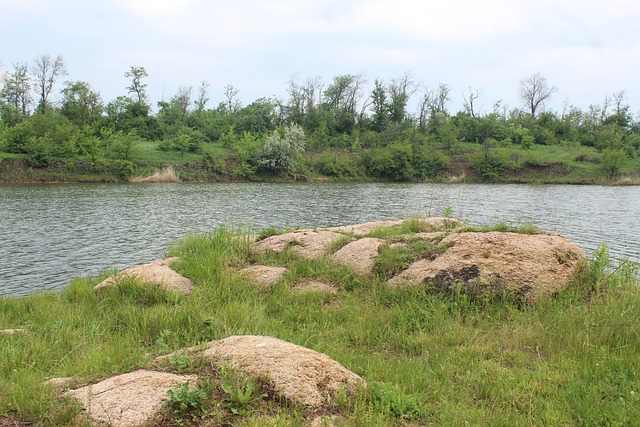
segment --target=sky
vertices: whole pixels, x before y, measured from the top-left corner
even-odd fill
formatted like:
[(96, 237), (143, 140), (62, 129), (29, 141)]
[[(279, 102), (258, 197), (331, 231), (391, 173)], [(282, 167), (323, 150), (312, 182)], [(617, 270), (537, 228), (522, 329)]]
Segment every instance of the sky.
[(147, 90), (152, 105), (172, 97), (182, 87), (198, 87), (202, 80), (209, 81), (210, 108), (223, 101), (224, 86), (234, 85), (244, 106), (263, 96), (288, 100), (287, 85), (293, 78), (300, 84), (319, 75), (326, 87), (336, 75), (362, 73), (368, 82), (363, 95), (368, 96), (376, 78), (385, 82), (409, 73), (418, 87), (414, 100), (424, 91), (445, 82), (451, 89), (450, 112), (462, 110), (463, 94), (478, 90), (481, 95), (474, 105), (489, 114), (498, 100), (509, 109), (523, 107), (518, 95), (521, 80), (540, 72), (557, 90), (546, 109), (561, 112), (568, 104), (585, 109), (624, 89), (632, 114), (640, 113), (640, 2), (633, 0), (339, 0), (0, 0), (0, 72), (11, 71), (14, 63), (34, 63), (39, 54), (63, 55), (69, 74), (63, 80), (87, 80), (106, 102), (126, 94), (129, 81), (123, 74), (133, 66), (142, 66), (148, 71)]

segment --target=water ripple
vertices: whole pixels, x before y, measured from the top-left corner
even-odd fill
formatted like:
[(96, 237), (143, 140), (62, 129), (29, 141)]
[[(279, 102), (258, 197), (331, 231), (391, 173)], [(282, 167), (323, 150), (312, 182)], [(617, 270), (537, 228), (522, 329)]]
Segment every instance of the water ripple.
[(603, 243), (608, 245), (613, 256), (637, 258), (640, 251), (640, 187), (493, 185), (392, 184), (203, 184), (82, 185), (0, 186), (0, 295), (24, 295), (36, 291), (62, 288), (75, 276), (98, 273), (104, 269), (119, 268), (150, 261), (164, 255), (171, 243), (190, 232), (206, 232), (223, 223), (244, 224), (256, 230), (271, 226), (280, 227), (333, 226), (419, 215), (440, 215), (447, 206), (453, 207), (455, 216), (474, 224), (490, 224), (500, 221), (515, 223), (529, 221), (548, 231), (557, 231), (591, 252)]

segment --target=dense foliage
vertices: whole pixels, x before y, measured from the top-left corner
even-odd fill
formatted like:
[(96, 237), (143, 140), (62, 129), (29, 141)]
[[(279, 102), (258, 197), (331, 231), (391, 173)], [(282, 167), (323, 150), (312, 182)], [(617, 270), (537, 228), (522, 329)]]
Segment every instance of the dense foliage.
[[(280, 176), (296, 173), (344, 177), (365, 177), (398, 181), (430, 179), (467, 169), (481, 180), (499, 180), (508, 168), (523, 167), (524, 163), (508, 160), (503, 152), (511, 148), (526, 150), (541, 146), (563, 146), (575, 150), (575, 160), (597, 164), (601, 175), (614, 178), (636, 157), (640, 148), (640, 120), (634, 117), (622, 91), (585, 110), (570, 105), (561, 112), (545, 111), (544, 104), (556, 92), (539, 73), (521, 81), (522, 108), (507, 109), (498, 101), (491, 112), (480, 115), (473, 103), (481, 96), (477, 90), (465, 94), (463, 110), (454, 113), (449, 110), (451, 88), (442, 82), (436, 89), (420, 89), (409, 73), (388, 82), (375, 80), (372, 88), (367, 88), (364, 75), (336, 75), (328, 85), (316, 77), (301, 83), (292, 78), (287, 87), (289, 99), (261, 98), (245, 106), (239, 101), (237, 89), (230, 85), (224, 88), (224, 100), (215, 107), (209, 107), (209, 84), (204, 80), (194, 93), (193, 87), (181, 87), (174, 96), (153, 106), (147, 98), (145, 79), (149, 76), (144, 67), (133, 66), (123, 75), (128, 80), (127, 93), (105, 103), (98, 92), (86, 81), (61, 81), (66, 72), (63, 58), (38, 57), (33, 68), (26, 63), (17, 63), (2, 75), (0, 93), (0, 153), (26, 158), (32, 168), (41, 168), (59, 160), (85, 161), (93, 173), (110, 169), (116, 163), (128, 170), (149, 158), (136, 158), (139, 146), (158, 151), (158, 163), (170, 163), (172, 159), (200, 162), (212, 171), (236, 178), (253, 178), (256, 174)], [(471, 153), (464, 149), (469, 143), (478, 148)], [(223, 167), (227, 159), (232, 159), (230, 170)], [(49, 95), (58, 92), (58, 102)], [(451, 171), (454, 164), (460, 166), (458, 171)]]

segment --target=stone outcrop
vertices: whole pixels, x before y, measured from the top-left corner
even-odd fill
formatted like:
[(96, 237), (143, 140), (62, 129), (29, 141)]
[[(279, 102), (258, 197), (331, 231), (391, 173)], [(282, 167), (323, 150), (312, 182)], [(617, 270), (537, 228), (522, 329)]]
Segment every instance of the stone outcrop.
[(301, 230), (278, 235), (274, 235), (259, 241), (254, 244), (254, 250), (265, 252), (269, 251), (276, 252), (281, 252), (288, 248), (303, 257), (311, 259), (316, 259), (322, 257), (326, 252), (329, 247), (334, 241), (343, 237), (343, 235), (339, 233), (331, 231), (321, 231)]
[[(545, 296), (552, 295), (566, 288), (584, 256), (584, 251), (559, 235), (542, 233), (533, 235), (509, 232), (465, 232), (462, 222), (449, 218), (427, 218), (413, 221), (412, 227), (404, 227), (419, 230), (413, 233), (399, 234), (407, 221), (384, 221), (316, 230), (300, 230), (270, 237), (254, 244), (254, 250), (280, 252), (289, 247), (301, 256), (314, 259), (325, 256), (363, 276), (372, 275), (380, 249), (384, 245), (390, 248), (409, 248), (414, 240), (426, 240), (440, 247), (437, 252), (417, 256), (416, 261), (389, 281), (390, 285), (398, 287), (415, 286), (426, 286), (437, 291), (459, 291), (474, 296), (490, 294), (508, 296), (525, 303), (535, 303)], [(350, 240), (332, 254), (328, 252), (331, 244), (341, 238)], [(382, 238), (366, 237), (371, 234)]]
[(473, 295), (492, 294), (496, 295), (505, 294), (527, 303), (535, 303), (545, 296), (551, 295), (566, 288), (584, 254), (583, 250), (571, 243), (561, 236), (553, 234), (540, 234), (532, 235), (507, 232), (469, 232), (465, 233), (452, 233), (443, 239), (442, 244), (452, 245), (443, 254), (432, 260), (426, 259), (418, 260), (407, 269), (390, 280), (392, 286), (410, 286), (425, 285), (440, 290), (455, 290), (460, 286), (463, 292)]
[(112, 427), (134, 427), (146, 425), (158, 415), (162, 408), (163, 401), (167, 399), (167, 391), (182, 383), (188, 382), (191, 386), (195, 386), (197, 379), (196, 375), (181, 375), (145, 370), (141, 370), (108, 378), (95, 384), (68, 391), (67, 395), (81, 402), (88, 417), (94, 421), (101, 422)]
[(240, 274), (249, 280), (258, 284), (268, 289), (273, 284), (277, 283), (288, 270), (286, 267), (258, 265), (253, 265), (248, 267), (244, 268), (239, 271)]
[(95, 286), (93, 290), (98, 290), (107, 287), (116, 285), (121, 280), (127, 278), (131, 278), (143, 283), (153, 284), (159, 286), (168, 291), (187, 295), (191, 293), (193, 289), (191, 280), (183, 276), (171, 268), (170, 264), (178, 258), (172, 257), (166, 259), (158, 260), (147, 264), (131, 267), (117, 273), (117, 274), (106, 279)]
[(332, 259), (337, 262), (351, 268), (359, 274), (364, 275), (368, 275), (372, 273), (375, 259), (379, 253), (378, 251), (380, 246), (385, 243), (385, 239), (373, 238), (362, 238), (346, 244), (332, 255)]
[(242, 372), (252, 376), (270, 381), (278, 393), (287, 400), (305, 405), (310, 408), (320, 408), (328, 405), (327, 396), (335, 396), (343, 387), (352, 392), (361, 387), (365, 387), (366, 383), (363, 379), (324, 354), (272, 337), (258, 336), (234, 336), (209, 343), (208, 348), (200, 354), (217, 365), (230, 365)]
[(338, 289), (337, 285), (327, 280), (321, 279), (304, 279), (297, 282), (292, 285), (292, 290), (295, 292), (322, 292), (337, 293)]
[(19, 334), (26, 333), (26, 330), (18, 328), (19, 329), (0, 329), (0, 335), (14, 335)]

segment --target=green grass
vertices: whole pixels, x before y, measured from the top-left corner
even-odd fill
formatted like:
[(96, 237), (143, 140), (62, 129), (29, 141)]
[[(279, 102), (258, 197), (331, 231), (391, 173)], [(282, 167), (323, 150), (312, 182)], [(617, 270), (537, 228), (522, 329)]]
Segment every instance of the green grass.
[[(327, 260), (301, 260), (290, 253), (261, 255), (251, 253), (248, 232), (236, 234), (227, 226), (206, 235), (189, 236), (169, 251), (182, 258), (174, 267), (195, 281), (196, 291), (189, 297), (169, 295), (131, 283), (97, 294), (91, 289), (102, 277), (78, 278), (59, 294), (40, 294), (22, 298), (0, 298), (0, 328), (26, 328), (26, 334), (0, 335), (0, 415), (47, 426), (67, 426), (79, 409), (78, 404), (60, 398), (41, 382), (51, 377), (76, 376), (86, 383), (119, 373), (153, 365), (152, 357), (205, 342), (239, 334), (271, 335), (324, 353), (366, 379), (372, 387), (356, 397), (337, 397), (333, 411), (341, 417), (338, 426), (467, 425), (514, 426), (640, 425), (640, 291), (637, 265), (629, 262), (613, 267), (604, 248), (577, 274), (571, 289), (536, 306), (519, 306), (509, 301), (468, 299), (462, 296), (433, 295), (422, 289), (391, 289), (378, 277), (365, 279)], [(191, 410), (197, 417), (180, 416), (185, 423), (208, 422), (212, 425), (264, 426), (301, 426), (306, 413), (299, 407), (254, 402), (260, 397), (241, 379), (229, 393), (241, 393), (220, 407), (235, 408), (243, 414), (205, 415), (217, 405), (184, 389), (175, 397), (206, 406)], [(291, 270), (280, 283), (267, 291), (252, 285), (233, 271), (256, 260), (276, 265), (287, 265)], [(301, 278), (324, 277), (340, 286), (339, 293), (293, 293), (288, 286)], [(168, 369), (187, 372), (199, 369), (197, 363), (180, 354), (168, 362)]]

